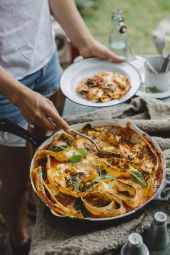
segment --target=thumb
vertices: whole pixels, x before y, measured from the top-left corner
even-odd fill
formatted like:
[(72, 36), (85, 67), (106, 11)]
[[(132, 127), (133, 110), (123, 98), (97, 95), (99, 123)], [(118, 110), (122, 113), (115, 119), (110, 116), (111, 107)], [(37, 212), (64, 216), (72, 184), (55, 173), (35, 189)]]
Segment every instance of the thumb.
[(114, 53), (109, 50), (106, 50), (105, 57), (106, 55), (106, 59), (111, 60), (114, 62), (119, 63), (121, 63), (125, 61), (125, 58), (120, 56), (118, 56)]

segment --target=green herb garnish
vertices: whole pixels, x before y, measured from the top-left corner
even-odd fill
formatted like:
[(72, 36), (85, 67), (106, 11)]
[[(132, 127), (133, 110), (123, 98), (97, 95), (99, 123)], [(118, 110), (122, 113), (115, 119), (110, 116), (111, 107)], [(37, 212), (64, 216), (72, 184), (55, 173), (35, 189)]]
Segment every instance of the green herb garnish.
[(72, 156), (69, 160), (69, 162), (73, 163), (77, 163), (81, 161), (82, 159), (82, 155), (78, 154), (76, 154)]
[(77, 149), (79, 153), (83, 156), (87, 156), (89, 154), (89, 150), (87, 149), (81, 148), (79, 148)]
[(103, 175), (101, 175), (98, 177), (93, 181), (95, 184), (101, 181), (102, 180), (107, 179), (111, 179), (114, 177), (112, 175), (108, 173), (109, 174)]
[(58, 146), (53, 145), (49, 146), (48, 150), (52, 151), (57, 152), (61, 151), (69, 147), (69, 145), (70, 144), (66, 143)]
[(141, 91), (144, 91), (148, 93), (158, 93), (162, 91), (156, 87), (157, 86), (151, 87), (147, 86), (143, 84), (142, 84), (140, 88)]
[(131, 179), (135, 182), (139, 184), (144, 187), (147, 187), (147, 182), (142, 174), (142, 173), (135, 171), (131, 173)]
[(85, 190), (86, 190), (92, 187), (96, 184), (105, 179), (113, 179), (114, 178), (111, 174), (107, 173), (105, 169), (102, 169), (100, 173), (99, 177), (98, 177), (95, 179), (90, 183), (86, 185), (85, 186)]
[[(103, 169), (105, 168), (101, 169), (99, 174), (101, 175), (99, 176), (105, 176), (107, 173), (105, 169)], [(98, 169), (98, 171), (99, 171), (99, 170)]]
[(70, 186), (71, 184), (71, 179), (70, 178), (66, 178), (65, 176), (65, 181), (67, 186)]
[(162, 91), (157, 88), (158, 87), (153, 86), (155, 87), (145, 87), (145, 91), (148, 93), (158, 93)]
[(72, 182), (74, 189), (75, 192), (78, 192), (80, 187), (80, 181), (78, 175), (76, 175), (72, 178)]
[(71, 178), (65, 178), (66, 185), (69, 186), (73, 186), (75, 192), (78, 192), (80, 187), (80, 182), (79, 175), (82, 173), (76, 173), (78, 174), (74, 174)]

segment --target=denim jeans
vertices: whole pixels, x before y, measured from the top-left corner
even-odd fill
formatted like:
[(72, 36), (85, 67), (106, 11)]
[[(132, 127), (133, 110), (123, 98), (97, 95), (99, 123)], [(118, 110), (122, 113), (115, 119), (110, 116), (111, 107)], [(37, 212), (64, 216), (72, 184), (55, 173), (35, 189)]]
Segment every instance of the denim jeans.
[[(58, 60), (58, 58), (55, 53), (49, 62), (41, 69), (34, 73), (23, 78), (20, 82), (32, 90), (41, 94), (45, 96), (49, 96), (55, 92), (59, 85), (59, 80), (62, 73), (62, 70)], [(23, 127), (27, 127), (27, 122), (23, 117), (19, 109), (15, 106), (7, 99), (2, 96), (0, 96), (0, 119), (5, 119), (3, 118), (9, 119), (19, 125)], [(2, 145), (13, 146), (22, 146), (21, 144), (26, 144), (24, 143), (23, 143), (23, 139), (20, 138), (20, 140), (13, 135), (6, 132), (0, 132), (0, 144)], [(11, 93), (13, 93), (12, 90)]]

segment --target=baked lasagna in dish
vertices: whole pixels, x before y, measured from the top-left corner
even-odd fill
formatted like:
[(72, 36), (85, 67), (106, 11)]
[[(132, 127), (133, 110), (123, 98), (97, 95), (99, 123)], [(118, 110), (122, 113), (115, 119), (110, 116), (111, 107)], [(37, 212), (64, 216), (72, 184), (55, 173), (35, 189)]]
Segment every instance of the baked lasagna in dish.
[(50, 209), (54, 215), (75, 217), (82, 218), (105, 218), (114, 217), (125, 214), (140, 207), (148, 200), (152, 197), (160, 185), (163, 173), (160, 155), (154, 145), (145, 134), (141, 134), (136, 131), (128, 124), (124, 127), (118, 125), (110, 126), (92, 127), (88, 124), (79, 131), (93, 138), (97, 143), (101, 150), (120, 154), (120, 158), (108, 157), (103, 158), (99, 157), (96, 148), (92, 142), (78, 135), (73, 133), (69, 135), (63, 132), (55, 135), (51, 143), (45, 146), (37, 152), (34, 158), (34, 163), (30, 173), (32, 184), (38, 195)]
[(121, 98), (129, 91), (130, 87), (130, 82), (127, 76), (118, 73), (110, 72), (100, 72), (87, 79), (83, 79), (80, 83), (76, 89), (76, 92), (83, 96), (86, 99), (96, 103), (101, 102), (101, 103), (108, 102), (115, 99), (119, 99)]

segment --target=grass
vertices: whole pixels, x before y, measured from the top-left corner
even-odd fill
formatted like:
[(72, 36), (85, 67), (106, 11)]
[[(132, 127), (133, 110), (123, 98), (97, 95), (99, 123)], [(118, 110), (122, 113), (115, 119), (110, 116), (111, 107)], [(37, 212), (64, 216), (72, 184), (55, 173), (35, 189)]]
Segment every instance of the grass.
[(97, 8), (86, 13), (83, 17), (93, 36), (108, 47), (108, 36), (112, 26), (111, 19), (112, 10), (118, 8), (124, 10), (125, 18), (128, 29), (128, 42), (134, 49), (136, 54), (157, 54), (156, 50), (153, 44), (151, 35), (153, 31), (157, 26), (160, 21), (164, 18), (170, 16), (170, 1), (166, 0), (104, 0), (96, 0)]

